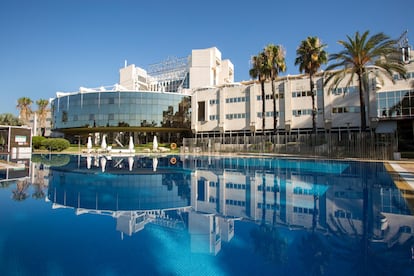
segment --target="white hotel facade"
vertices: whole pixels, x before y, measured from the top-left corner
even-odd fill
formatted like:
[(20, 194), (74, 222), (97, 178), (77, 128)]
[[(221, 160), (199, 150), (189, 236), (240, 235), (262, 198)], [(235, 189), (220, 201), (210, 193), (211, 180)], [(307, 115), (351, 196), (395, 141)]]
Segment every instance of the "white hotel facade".
[[(224, 134), (234, 136), (259, 134), (263, 133), (262, 113), (261, 84), (256, 81), (233, 83), (232, 80), (215, 84), (212, 78), (192, 91), (192, 104), (191, 127), (193, 133), (199, 137), (216, 137)], [(369, 78), (369, 89), (366, 95), (366, 102), (367, 126), (379, 133), (386, 133), (395, 132), (399, 128), (406, 131), (409, 129), (412, 137), (414, 112), (414, 63), (411, 55), (406, 62), (407, 74), (405, 79), (398, 75), (393, 76), (393, 80), (388, 79), (373, 71)], [(323, 85), (326, 77), (326, 72), (320, 72), (314, 77), (316, 92), (315, 103), (317, 109), (316, 126), (318, 131), (324, 131), (328, 129), (332, 131), (360, 130), (360, 104), (357, 80), (352, 81), (349, 87), (344, 80), (337, 89), (332, 89), (327, 85)], [(291, 132), (301, 133), (312, 132), (312, 102), (309, 79), (307, 75), (279, 76), (275, 84), (277, 123), (276, 129), (278, 133)], [(273, 113), (273, 96), (270, 81), (265, 83), (265, 91), (266, 95), (265, 104), (265, 132), (270, 133), (274, 132)], [(215, 63), (211, 63), (210, 76), (215, 72)], [(221, 62), (216, 57), (217, 63)]]

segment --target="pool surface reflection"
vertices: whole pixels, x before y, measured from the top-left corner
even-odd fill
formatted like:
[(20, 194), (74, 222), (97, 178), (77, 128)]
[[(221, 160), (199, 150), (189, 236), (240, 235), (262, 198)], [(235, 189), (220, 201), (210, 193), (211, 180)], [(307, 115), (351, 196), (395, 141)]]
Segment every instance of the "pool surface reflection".
[[(399, 189), (382, 163), (376, 163), (261, 158), (191, 156), (94, 156), (58, 155), (46, 156), (34, 155), (25, 176), (20, 175), (12, 180), (0, 180), (0, 275), (271, 275), (279, 274), (306, 275), (414, 275), (414, 225), (412, 192)], [(2, 177), (12, 174), (8, 171)]]

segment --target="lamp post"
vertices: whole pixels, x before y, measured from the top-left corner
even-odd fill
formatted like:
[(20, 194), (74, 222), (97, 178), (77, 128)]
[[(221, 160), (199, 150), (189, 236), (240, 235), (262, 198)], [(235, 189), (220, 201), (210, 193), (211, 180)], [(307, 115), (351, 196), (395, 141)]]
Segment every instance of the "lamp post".
[(370, 120), (370, 127), (371, 131), (374, 131), (378, 125), (379, 119), (378, 117), (371, 117)]
[(78, 138), (78, 169), (80, 166), (80, 154), (81, 156), (80, 144), (81, 136), (79, 135), (75, 135), (76, 138)]
[(288, 135), (287, 137), (288, 132), (290, 135), (291, 127), (291, 122), (290, 120), (286, 120), (285, 123), (285, 143), (286, 153), (287, 151), (288, 141), (287, 141), (288, 139)]
[(346, 123), (347, 127), (348, 139), (349, 142), (351, 140), (350, 125), (352, 124), (349, 122)]

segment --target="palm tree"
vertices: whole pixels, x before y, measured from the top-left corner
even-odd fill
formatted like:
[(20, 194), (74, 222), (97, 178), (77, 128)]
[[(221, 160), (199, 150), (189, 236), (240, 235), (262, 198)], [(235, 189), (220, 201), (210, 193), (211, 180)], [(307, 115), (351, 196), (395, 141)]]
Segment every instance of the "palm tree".
[(49, 110), (48, 109), (49, 101), (45, 99), (40, 99), (36, 101), (36, 103), (38, 106), (38, 108), (37, 113), (39, 117), (39, 121), (41, 130), (41, 136), (44, 136), (45, 134), (46, 124), (46, 120), (47, 114)]
[(267, 77), (270, 78), (271, 82), (273, 101), (273, 108), (274, 134), (278, 133), (277, 132), (277, 116), (276, 99), (275, 86), (274, 82), (278, 76), (280, 72), (285, 72), (286, 70), (285, 55), (285, 51), (281, 45), (277, 45), (269, 44), (264, 50), (265, 55), (267, 59), (266, 63), (268, 67), (266, 71), (268, 75)]
[(369, 31), (365, 31), (362, 35), (357, 31), (353, 37), (347, 36), (347, 41), (341, 40), (337, 42), (345, 48), (338, 53), (330, 55), (329, 61), (336, 61), (336, 63), (329, 65), (326, 69), (327, 71), (336, 69), (340, 69), (329, 73), (325, 83), (329, 83), (332, 79), (332, 86), (336, 88), (345, 77), (350, 77), (346, 82), (348, 87), (356, 75), (359, 87), (361, 126), (362, 131), (366, 129), (366, 125), (365, 95), (367, 91), (368, 83), (368, 76), (369, 72), (376, 70), (393, 81), (393, 73), (395, 72), (405, 76), (406, 72), (400, 51), (397, 47), (397, 41), (391, 39), (383, 33), (379, 33), (369, 37)]
[(30, 107), (33, 102), (30, 98), (26, 97), (20, 97), (17, 102), (17, 106), (16, 106), (19, 110), (19, 116), (22, 121), (26, 124), (28, 124), (30, 117), (30, 116), (32, 113), (31, 107)]
[(252, 59), (252, 67), (249, 71), (249, 75), (253, 78), (255, 79), (257, 78), (261, 85), (262, 105), (262, 128), (263, 134), (264, 136), (265, 130), (265, 90), (264, 85), (266, 80), (267, 74), (266, 70), (267, 68), (266, 64), (267, 60), (264, 52), (260, 52), (257, 56), (253, 56)]
[(318, 37), (314, 36), (314, 37), (309, 36), (307, 39), (302, 41), (296, 52), (297, 56), (295, 60), (295, 65), (299, 65), (299, 69), (301, 73), (303, 72), (309, 75), (310, 81), (310, 89), (312, 101), (312, 129), (313, 133), (316, 133), (316, 118), (317, 110), (315, 106), (315, 91), (314, 86), (313, 77), (318, 71), (322, 64), (327, 63), (327, 53), (323, 49), (326, 45), (321, 43)]
[(22, 123), (17, 117), (10, 113), (2, 113), (4, 114), (0, 114), (0, 125), (19, 126), (23, 124)]

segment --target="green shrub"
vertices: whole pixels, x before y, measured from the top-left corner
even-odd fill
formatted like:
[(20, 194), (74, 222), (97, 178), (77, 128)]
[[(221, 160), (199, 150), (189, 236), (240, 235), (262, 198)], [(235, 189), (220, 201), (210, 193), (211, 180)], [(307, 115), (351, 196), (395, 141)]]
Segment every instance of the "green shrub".
[(70, 148), (70, 142), (67, 140), (63, 138), (49, 138), (41, 142), (41, 144), (47, 149), (53, 151), (61, 151), (67, 149), (69, 146)]
[(54, 154), (50, 155), (48, 154), (44, 155), (34, 154), (32, 157), (31, 161), (35, 163), (42, 163), (42, 164), (56, 167), (63, 166), (67, 165), (70, 161), (70, 156), (65, 154), (61, 155), (62, 154)]
[(40, 149), (42, 145), (42, 142), (47, 139), (48, 138), (46, 138), (42, 136), (33, 136), (32, 139), (32, 145), (34, 149)]

